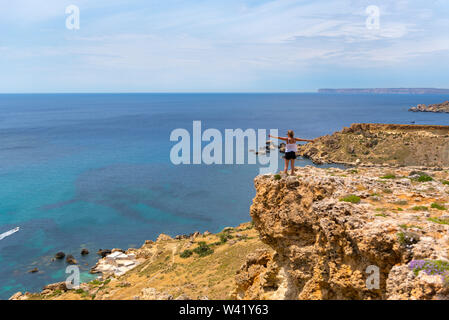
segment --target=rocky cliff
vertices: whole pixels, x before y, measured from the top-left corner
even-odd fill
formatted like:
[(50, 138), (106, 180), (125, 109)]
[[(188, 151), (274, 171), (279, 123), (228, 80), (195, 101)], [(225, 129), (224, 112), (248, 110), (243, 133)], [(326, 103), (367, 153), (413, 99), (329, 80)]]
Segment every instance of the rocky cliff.
[(314, 143), (309, 143), (299, 148), (298, 154), (309, 158), (316, 163), (343, 163), (354, 164), (359, 162), (367, 165), (374, 164), (388, 164), (412, 166), (439, 167), (449, 167), (449, 126), (381, 124), (353, 124), (350, 128), (345, 128), (341, 131), (315, 139)]
[(421, 104), (415, 107), (410, 108), (409, 111), (416, 112), (425, 112), (444, 113), (449, 113), (449, 101), (447, 101), (440, 104), (433, 104), (429, 105)]
[(240, 299), (449, 299), (449, 217), (447, 209), (449, 200), (449, 184), (447, 171), (416, 172), (411, 168), (365, 168), (341, 170), (306, 167), (297, 170), (296, 176), (263, 175), (254, 179), (257, 193), (250, 211), (253, 221), (262, 241), (274, 249), (274, 253), (266, 250), (260, 250), (251, 254), (236, 276), (236, 287), (234, 297)]

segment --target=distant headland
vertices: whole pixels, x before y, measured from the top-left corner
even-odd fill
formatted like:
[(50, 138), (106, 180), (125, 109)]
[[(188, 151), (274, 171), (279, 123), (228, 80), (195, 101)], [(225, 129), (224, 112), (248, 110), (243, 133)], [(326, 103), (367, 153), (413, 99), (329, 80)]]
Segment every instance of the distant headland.
[(357, 88), (348, 88), (346, 89), (319, 89), (318, 92), (319, 93), (357, 94), (449, 94), (449, 89), (429, 88)]

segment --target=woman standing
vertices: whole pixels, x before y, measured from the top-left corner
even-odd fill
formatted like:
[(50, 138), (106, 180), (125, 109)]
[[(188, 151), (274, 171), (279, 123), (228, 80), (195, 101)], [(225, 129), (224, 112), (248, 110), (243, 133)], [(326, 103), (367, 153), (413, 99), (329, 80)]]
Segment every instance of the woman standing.
[(313, 142), (313, 140), (302, 139), (294, 137), (294, 133), (291, 129), (287, 133), (287, 137), (277, 137), (269, 135), (270, 138), (273, 138), (281, 140), (286, 141), (285, 157), (285, 166), (284, 173), (286, 173), (287, 174), (289, 162), (290, 162), (291, 166), (291, 173), (293, 176), (295, 168), (294, 167), (295, 160), (296, 158), (297, 146), (296, 142), (302, 142), (300, 141), (309, 142)]

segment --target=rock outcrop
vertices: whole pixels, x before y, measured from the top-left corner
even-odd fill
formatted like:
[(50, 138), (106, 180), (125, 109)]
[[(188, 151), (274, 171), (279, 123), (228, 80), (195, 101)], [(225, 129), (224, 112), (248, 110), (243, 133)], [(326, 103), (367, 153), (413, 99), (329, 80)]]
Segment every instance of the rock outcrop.
[(375, 165), (423, 166), (428, 167), (449, 167), (449, 126), (425, 125), (372, 124), (352, 124), (350, 128), (345, 128), (341, 131), (315, 139), (313, 143), (309, 143), (299, 148), (298, 154), (311, 159), (314, 163), (335, 163)]
[(418, 106), (410, 108), (409, 111), (416, 112), (425, 112), (444, 113), (449, 113), (449, 101), (446, 101), (440, 104), (430, 104), (432, 105), (419, 104)]
[(96, 265), (92, 268), (90, 272), (94, 274), (97, 273), (101, 273), (106, 276), (111, 275), (120, 276), (131, 270), (139, 265), (143, 261), (136, 259), (136, 254), (131, 252), (127, 254), (122, 252), (118, 250), (117, 251), (111, 250), (115, 252), (113, 252), (98, 261)]
[[(237, 274), (234, 297), (240, 299), (449, 299), (449, 273), (444, 278), (449, 257), (449, 220), (447, 216), (449, 197), (448, 173), (444, 171), (414, 172), (408, 168), (394, 168), (322, 169), (308, 167), (299, 169), (296, 176), (284, 176), (262, 175), (254, 179), (257, 193), (250, 211), (254, 223), (263, 241), (275, 250), (275, 255), (262, 250), (250, 255), (246, 263)], [(424, 259), (422, 264), (432, 260), (443, 269), (440, 273), (418, 268), (412, 263), (418, 259)]]

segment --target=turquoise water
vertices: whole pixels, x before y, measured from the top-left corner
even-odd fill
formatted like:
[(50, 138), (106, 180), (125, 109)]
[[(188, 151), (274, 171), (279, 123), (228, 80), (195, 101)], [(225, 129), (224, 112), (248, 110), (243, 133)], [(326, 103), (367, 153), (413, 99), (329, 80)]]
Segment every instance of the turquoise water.
[[(92, 277), (86, 273), (99, 257), (94, 253), (101, 248), (119, 248), (138, 247), (147, 239), (155, 239), (160, 232), (175, 235), (208, 230), (215, 233), (226, 226), (232, 226), (249, 220), (249, 207), (254, 193), (252, 180), (258, 173), (259, 165), (173, 166), (169, 160), (170, 148), (174, 145), (169, 140), (170, 132), (178, 127), (191, 131), (193, 120), (201, 120), (204, 128), (230, 129), (241, 128), (295, 130), (297, 137), (312, 138), (331, 133), (355, 122), (409, 123), (414, 120), (417, 124), (449, 124), (449, 114), (411, 113), (406, 109), (420, 103), (435, 103), (447, 100), (448, 96), (283, 94), (104, 94), (68, 95), (0, 95), (0, 234), (19, 226), (20, 231), (0, 241), (0, 298), (5, 299), (17, 291), (39, 291), (44, 284), (65, 280), (65, 261), (50, 261), (58, 250), (73, 254), (80, 263), (84, 279)], [(86, 257), (79, 256), (79, 251), (85, 247), (92, 252)], [(37, 266), (41, 272), (31, 275), (27, 271)], [(309, 161), (300, 158), (296, 165), (309, 165)]]

